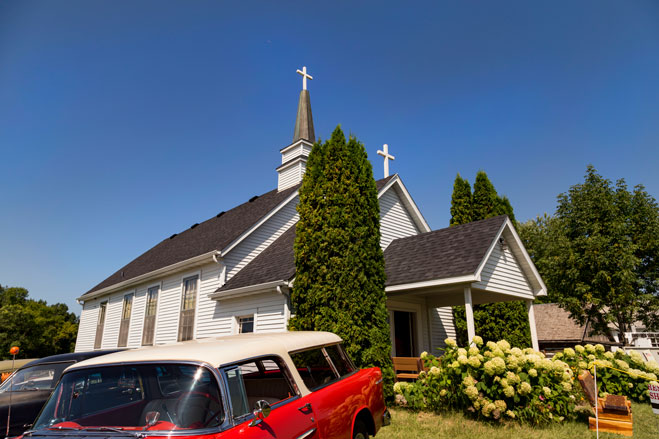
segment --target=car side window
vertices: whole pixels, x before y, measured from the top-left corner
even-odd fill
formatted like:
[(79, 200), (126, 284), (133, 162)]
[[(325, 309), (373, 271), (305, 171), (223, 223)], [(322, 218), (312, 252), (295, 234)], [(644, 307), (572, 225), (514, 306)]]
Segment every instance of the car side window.
[(257, 401), (264, 400), (273, 405), (298, 395), (282, 359), (275, 357), (265, 357), (257, 360), (252, 360), (229, 367), (224, 370), (228, 386), (229, 395), (232, 407), (232, 413), (234, 417), (240, 417), (249, 414), (256, 406)]
[(313, 391), (333, 381), (338, 378), (324, 353), (322, 348), (315, 348), (308, 350), (302, 351), (290, 354), (292, 360), (296, 368), (309, 390)]
[(340, 376), (342, 377), (351, 373), (355, 370), (354, 365), (341, 345), (333, 345), (331, 346), (326, 346), (325, 349)]

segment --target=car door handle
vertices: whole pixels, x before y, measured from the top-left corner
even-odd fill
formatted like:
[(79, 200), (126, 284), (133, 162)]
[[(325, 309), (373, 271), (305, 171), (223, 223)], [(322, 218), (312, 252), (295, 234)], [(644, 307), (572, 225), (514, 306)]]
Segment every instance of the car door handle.
[(305, 439), (309, 438), (314, 435), (315, 431), (316, 433), (316, 428), (312, 428), (296, 438), (299, 439)]
[(306, 403), (306, 404), (298, 408), (299, 411), (303, 412), (307, 411), (311, 412), (312, 411), (312, 407), (310, 403)]

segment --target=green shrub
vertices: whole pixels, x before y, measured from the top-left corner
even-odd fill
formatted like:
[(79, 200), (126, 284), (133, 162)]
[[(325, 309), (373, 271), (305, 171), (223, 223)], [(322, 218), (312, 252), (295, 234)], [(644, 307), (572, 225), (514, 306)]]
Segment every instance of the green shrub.
[(599, 344), (595, 345), (588, 344), (584, 346), (578, 345), (573, 349), (568, 347), (561, 353), (556, 354), (553, 358), (566, 362), (577, 376), (584, 369), (592, 370), (595, 363), (597, 364), (597, 383), (600, 396), (607, 394), (625, 395), (633, 401), (642, 402), (648, 402), (648, 383), (656, 380), (659, 373), (659, 365), (656, 361), (645, 362), (639, 353), (632, 351), (628, 354), (622, 350), (618, 350), (614, 353), (606, 351), (603, 345)]

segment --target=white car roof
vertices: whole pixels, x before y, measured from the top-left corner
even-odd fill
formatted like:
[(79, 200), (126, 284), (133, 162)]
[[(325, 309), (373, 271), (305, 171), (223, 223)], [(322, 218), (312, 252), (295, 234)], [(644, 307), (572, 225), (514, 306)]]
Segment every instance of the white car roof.
[(342, 341), (341, 337), (329, 332), (297, 331), (276, 333), (253, 333), (201, 339), (164, 345), (121, 351), (82, 361), (71, 366), (66, 370), (71, 370), (90, 366), (115, 363), (129, 363), (147, 361), (197, 361), (207, 363), (215, 367), (249, 358), (271, 354), (278, 355), (285, 358), (289, 352), (300, 350), (312, 347), (338, 343)]

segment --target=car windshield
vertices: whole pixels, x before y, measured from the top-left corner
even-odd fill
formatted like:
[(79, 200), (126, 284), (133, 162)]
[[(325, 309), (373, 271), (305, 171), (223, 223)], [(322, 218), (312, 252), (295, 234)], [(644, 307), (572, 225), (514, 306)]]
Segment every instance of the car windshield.
[(62, 372), (66, 367), (72, 364), (70, 361), (65, 363), (43, 364), (23, 368), (18, 371), (0, 385), (0, 393), (11, 391), (16, 392), (40, 390), (50, 390), (54, 387)]
[(216, 427), (224, 421), (224, 412), (216, 380), (210, 370), (201, 366), (185, 364), (140, 364), (136, 365), (106, 366), (74, 370), (64, 374), (58, 386), (53, 392), (34, 425), (34, 429), (53, 428), (90, 430), (98, 428), (110, 427), (125, 430), (174, 430)]

